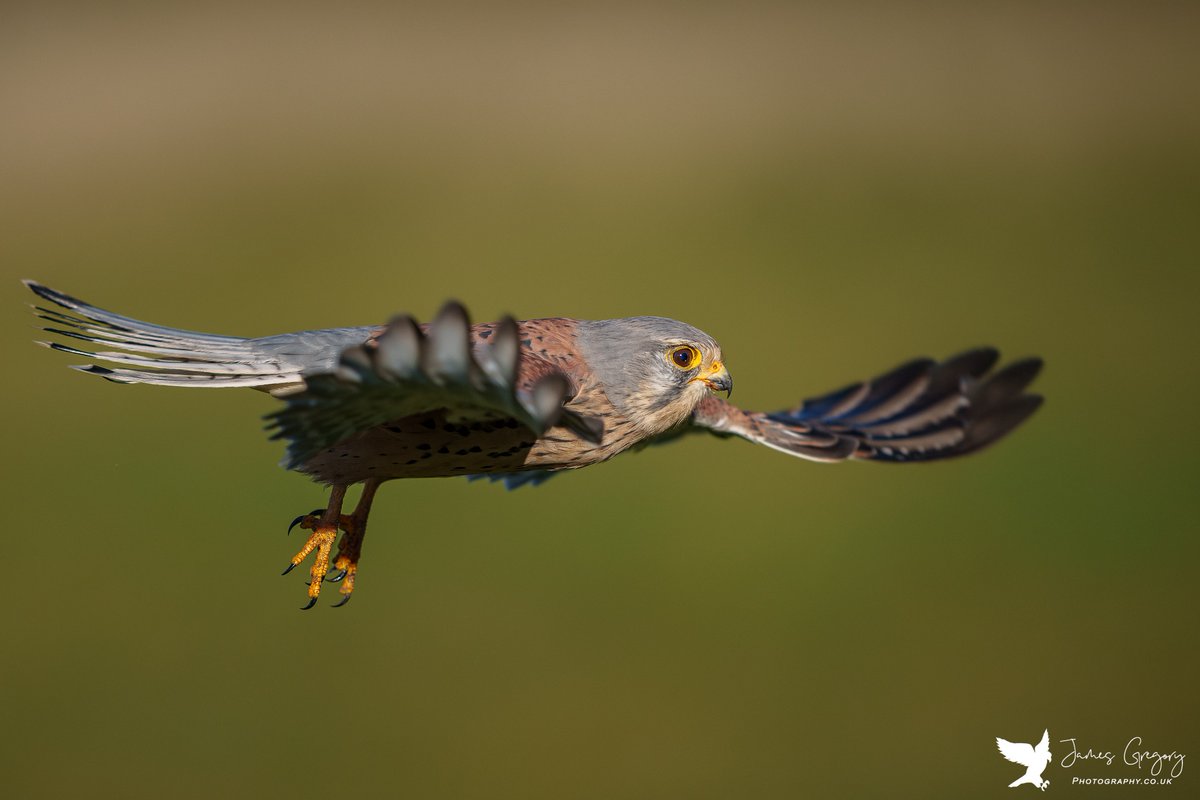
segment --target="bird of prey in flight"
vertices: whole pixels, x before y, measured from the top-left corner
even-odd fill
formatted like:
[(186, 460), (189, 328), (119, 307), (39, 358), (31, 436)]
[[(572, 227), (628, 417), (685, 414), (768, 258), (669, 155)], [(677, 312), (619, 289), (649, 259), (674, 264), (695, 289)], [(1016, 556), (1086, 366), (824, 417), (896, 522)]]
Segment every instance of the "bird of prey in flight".
[(1048, 730), (1046, 730), (1036, 747), (1028, 743), (1016, 743), (1000, 738), (996, 739), (998, 748), (1005, 759), (1027, 768), (1025, 774), (1009, 785), (1010, 789), (1027, 783), (1036, 787), (1043, 791), (1049, 786), (1049, 780), (1042, 779), (1042, 774), (1052, 758), (1049, 745)]
[[(993, 372), (999, 354), (992, 348), (973, 349), (943, 361), (914, 359), (883, 375), (772, 413), (744, 411), (725, 400), (734, 386), (718, 342), (685, 322), (650, 316), (595, 321), (553, 318), (471, 324), (462, 305), (449, 301), (428, 325), (403, 314), (382, 325), (307, 331), (255, 338), (206, 334), (155, 325), (103, 310), (33, 281), (24, 283), (48, 305), (33, 307), (55, 337), (100, 346), (90, 350), (54, 341), (42, 345), (109, 364), (75, 367), (115, 382), (201, 388), (255, 387), (280, 399), (283, 405), (267, 417), (274, 438), (287, 441), (284, 465), (331, 487), (329, 504), (292, 522), (312, 534), (290, 561), (285, 574), (313, 555), (306, 608), (315, 604), (324, 582), (339, 583), (342, 606), (353, 593), (370, 506), (380, 483), (401, 478), (464, 476), (504, 481), (510, 487), (539, 483), (555, 473), (599, 463), (632, 448), (675, 439), (691, 431), (739, 437), (800, 458), (824, 462), (859, 460), (908, 463), (958, 456), (983, 448), (1012, 431), (1037, 409), (1042, 398), (1024, 392), (1042, 367), (1039, 359), (1024, 359)], [(351, 514), (341, 513), (347, 488), (362, 483), (362, 495)]]

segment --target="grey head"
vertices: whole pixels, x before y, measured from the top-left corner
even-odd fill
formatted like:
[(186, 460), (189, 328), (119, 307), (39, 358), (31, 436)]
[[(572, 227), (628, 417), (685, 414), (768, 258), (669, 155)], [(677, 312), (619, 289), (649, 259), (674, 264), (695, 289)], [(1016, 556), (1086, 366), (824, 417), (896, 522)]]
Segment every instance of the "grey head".
[(712, 337), (688, 324), (664, 317), (641, 316), (617, 319), (577, 322), (576, 339), (580, 352), (614, 407), (649, 436), (670, 429), (688, 417), (708, 391), (731, 392), (732, 380), (724, 365), (720, 346)]

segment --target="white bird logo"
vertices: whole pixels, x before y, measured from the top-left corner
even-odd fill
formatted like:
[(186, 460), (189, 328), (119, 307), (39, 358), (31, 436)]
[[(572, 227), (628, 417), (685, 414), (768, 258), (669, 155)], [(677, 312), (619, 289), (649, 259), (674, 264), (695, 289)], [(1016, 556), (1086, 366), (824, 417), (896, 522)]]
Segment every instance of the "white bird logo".
[(996, 739), (998, 749), (1005, 759), (1026, 767), (1026, 773), (1008, 786), (1012, 788), (1028, 783), (1044, 791), (1049, 785), (1049, 780), (1043, 780), (1041, 774), (1050, 762), (1052, 757), (1049, 746), (1049, 735), (1046, 729), (1040, 741), (1035, 747), (1027, 743), (1016, 743), (1000, 738)]

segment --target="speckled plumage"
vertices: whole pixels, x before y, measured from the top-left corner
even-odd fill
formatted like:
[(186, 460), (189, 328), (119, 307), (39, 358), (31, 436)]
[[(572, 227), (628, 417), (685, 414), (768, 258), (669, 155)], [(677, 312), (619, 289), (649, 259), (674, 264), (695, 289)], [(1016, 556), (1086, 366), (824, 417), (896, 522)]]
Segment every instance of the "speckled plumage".
[[(385, 325), (310, 331), (251, 339), (197, 333), (149, 324), (99, 309), (37, 283), (26, 282), (37, 295), (70, 312), (34, 307), (54, 335), (115, 348), (93, 352), (57, 342), (44, 345), (115, 365), (77, 367), (116, 382), (211, 388), (254, 387), (279, 397), (284, 405), (268, 417), (274, 436), (289, 443), (284, 464), (332, 487), (330, 506), (294, 522), (314, 532), (285, 572), (316, 551), (309, 588), (310, 608), (320, 591), (338, 529), (344, 530), (335, 564), (345, 602), (353, 588), (370, 504), (380, 483), (402, 478), (464, 476), (505, 479), (510, 486), (540, 482), (554, 473), (602, 462), (628, 449), (669, 441), (694, 430), (739, 437), (808, 460), (922, 461), (971, 453), (1001, 438), (1034, 413), (1042, 398), (1024, 392), (1040, 370), (1041, 361), (1029, 358), (992, 373), (999, 353), (983, 347), (940, 362), (921, 358), (875, 378), (773, 413), (742, 411), (713, 393), (733, 388), (718, 342), (691, 325), (657, 316), (593, 321), (558, 318), (471, 324), (462, 306), (449, 302), (427, 326), (401, 315)], [(353, 515), (340, 514), (346, 487), (360, 483), (366, 488)]]
[[(579, 357), (575, 336), (577, 321), (554, 318), (517, 322), (521, 357), (517, 382), (528, 386), (553, 370), (569, 378), (570, 408), (582, 416), (604, 420), (603, 441), (592, 443), (563, 429), (545, 431), (540, 437), (513, 418), (486, 412), (435, 410), (396, 419), (368, 429), (312, 456), (296, 469), (328, 484), (360, 482), (369, 478), (390, 479), (422, 477), (445, 477), (494, 473), (577, 468), (605, 460), (634, 443), (635, 426), (613, 406)], [(496, 329), (495, 322), (471, 325), (471, 349), (476, 353), (487, 346)]]

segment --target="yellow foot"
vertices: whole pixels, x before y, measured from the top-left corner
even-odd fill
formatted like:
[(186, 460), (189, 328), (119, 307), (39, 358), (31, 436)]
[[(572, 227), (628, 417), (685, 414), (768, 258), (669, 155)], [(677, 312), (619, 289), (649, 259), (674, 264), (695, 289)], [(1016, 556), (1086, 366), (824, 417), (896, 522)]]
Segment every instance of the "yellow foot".
[[(298, 517), (289, 528), (289, 532), (298, 525), (303, 529), (307, 529), (312, 531), (303, 547), (298, 551), (282, 574), (286, 575), (307, 558), (310, 553), (316, 553), (310, 572), (310, 580), (307, 591), (309, 601), (301, 610), (308, 610), (314, 606), (320, 593), (322, 583), (329, 569), (329, 559), (333, 544), (337, 536), (339, 525), (323, 523), (323, 510), (317, 510), (307, 515)], [(339, 523), (346, 523), (349, 519), (343, 516), (339, 518)]]
[(333, 567), (339, 571), (334, 577), (325, 579), (332, 583), (343, 582), (338, 591), (344, 597), (332, 607), (343, 607), (349, 600), (354, 590), (358, 563), (361, 553), (362, 542), (365, 531), (365, 520), (360, 520), (353, 516), (342, 516), (340, 526), (344, 532)]

